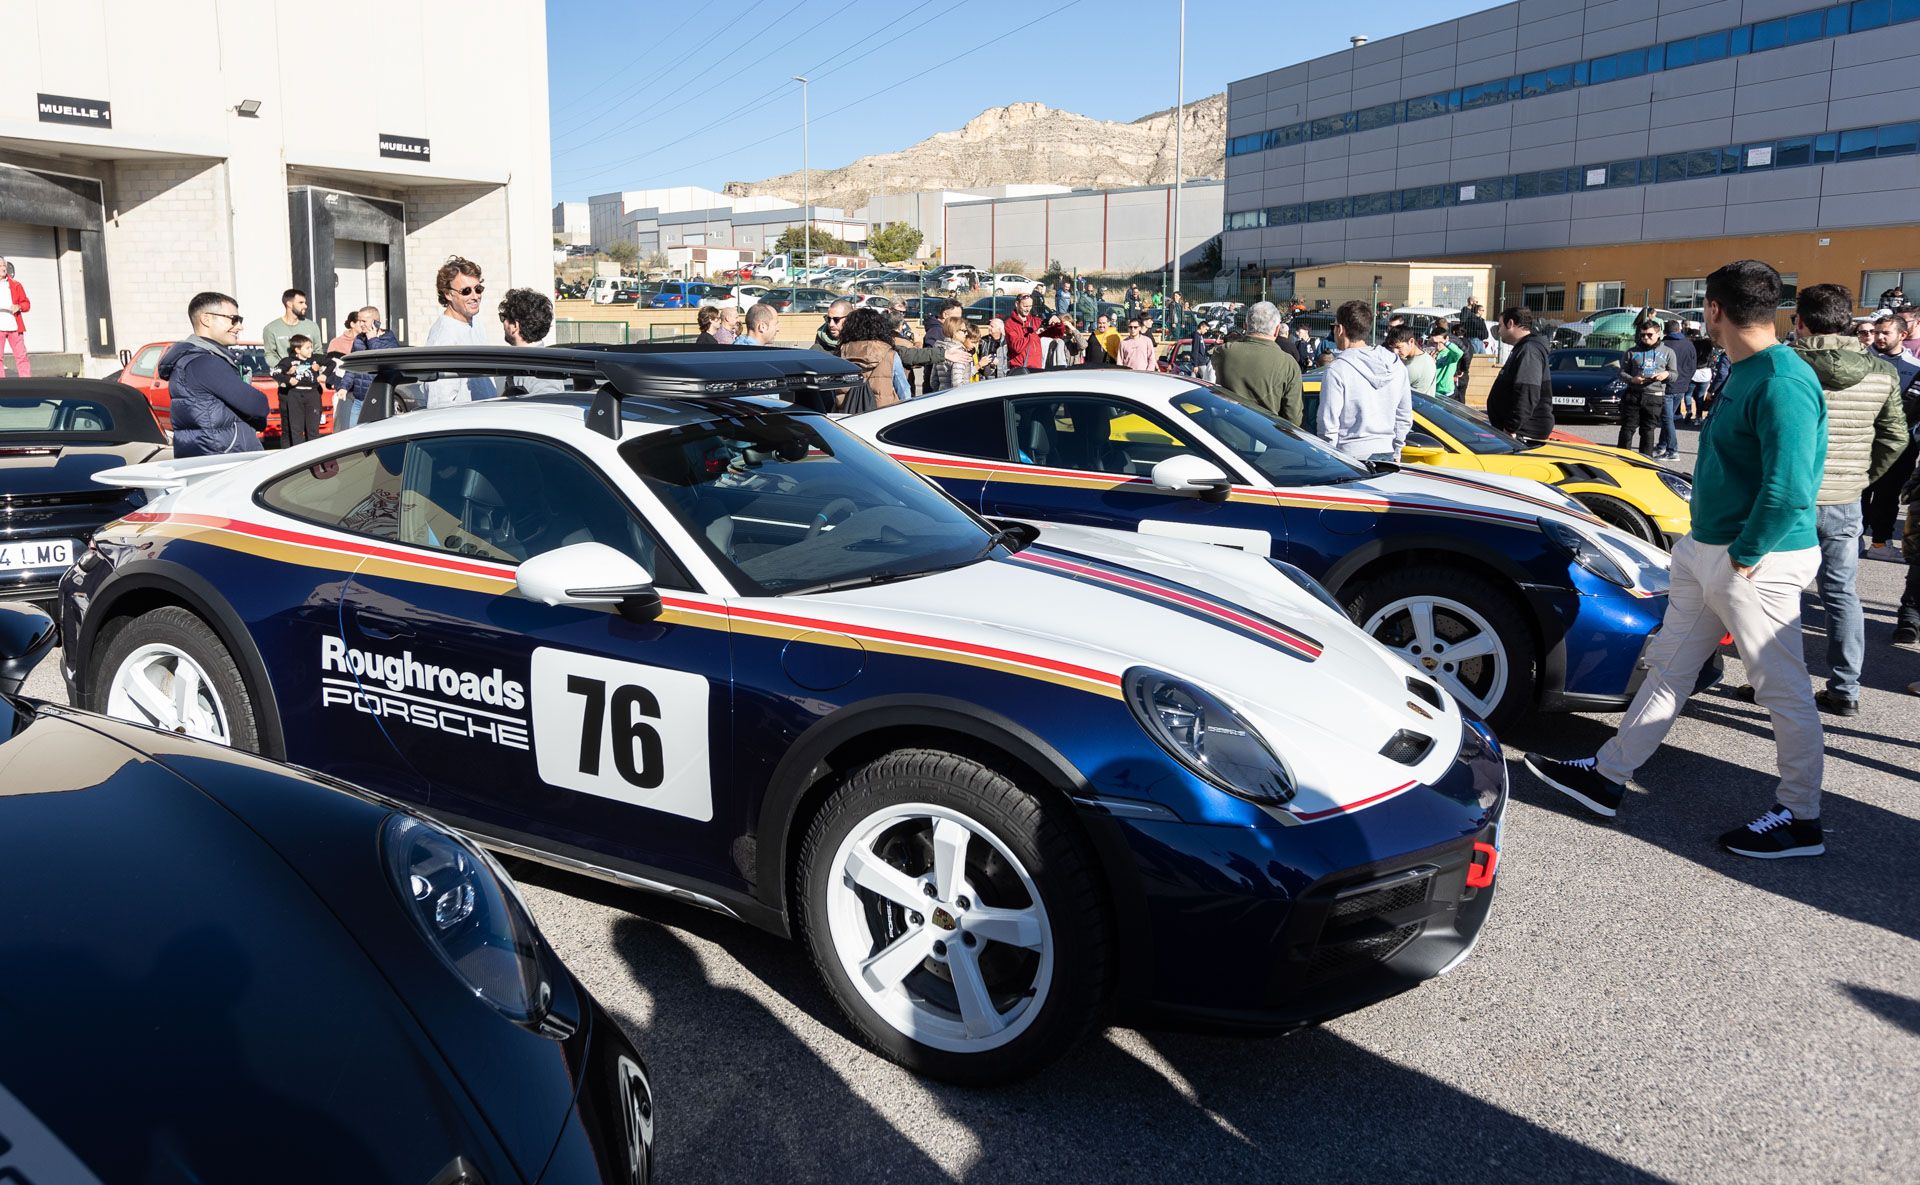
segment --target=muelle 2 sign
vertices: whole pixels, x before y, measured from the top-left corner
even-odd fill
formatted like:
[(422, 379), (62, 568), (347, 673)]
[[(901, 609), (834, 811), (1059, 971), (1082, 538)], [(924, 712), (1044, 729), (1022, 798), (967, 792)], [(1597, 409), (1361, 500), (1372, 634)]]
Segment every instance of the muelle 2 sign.
[(379, 154), (383, 157), (430, 161), (430, 140), (382, 133), (378, 136)]
[(37, 97), (38, 121), (107, 128), (112, 126), (110, 103), (106, 100), (73, 97), (40, 93)]

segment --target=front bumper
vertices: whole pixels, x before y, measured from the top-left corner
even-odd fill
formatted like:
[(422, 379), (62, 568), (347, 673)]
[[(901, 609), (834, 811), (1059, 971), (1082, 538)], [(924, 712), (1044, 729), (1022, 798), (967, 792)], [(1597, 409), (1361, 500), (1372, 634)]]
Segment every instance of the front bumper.
[(1133, 958), (1123, 953), (1122, 1011), (1144, 1023), (1278, 1033), (1335, 1017), (1401, 993), (1453, 967), (1470, 951), (1491, 909), (1507, 795), (1506, 770), (1497, 747), (1469, 729), (1460, 757), (1444, 778), (1363, 810), (1299, 827), (1255, 828), (1139, 820), (1114, 821), (1137, 867), (1145, 927), (1121, 923)]

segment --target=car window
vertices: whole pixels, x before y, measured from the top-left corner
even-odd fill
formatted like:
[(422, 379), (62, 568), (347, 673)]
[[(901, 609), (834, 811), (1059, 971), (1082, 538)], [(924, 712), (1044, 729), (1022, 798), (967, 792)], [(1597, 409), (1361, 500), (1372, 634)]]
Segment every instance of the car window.
[(1455, 400), (1444, 400), (1414, 392), (1413, 399), (1414, 411), (1436, 427), (1451, 436), (1469, 451), (1478, 454), (1509, 454), (1521, 451), (1527, 446), (1519, 440), (1496, 428), (1479, 412)]
[(1154, 464), (1175, 455), (1197, 451), (1162, 417), (1128, 401), (1096, 396), (1078, 396), (1015, 400), (1013, 406), (1017, 460), (1033, 464), (1132, 476), (1149, 476)]
[(552, 445), (509, 435), (451, 435), (420, 438), (409, 443), (402, 475), (396, 538), (400, 543), (511, 564), (563, 547), (586, 542), (601, 543), (627, 555), (649, 570), (659, 587), (688, 588), (687, 579), (623, 500), (580, 458)]
[(1276, 420), (1207, 386), (1197, 386), (1174, 399), (1174, 406), (1276, 485), (1309, 485), (1330, 484), (1369, 476), (1370, 470), (1364, 465), (1328, 446), (1325, 442), (1284, 421)]
[(982, 523), (918, 476), (826, 418), (808, 415), (747, 415), (650, 434), (621, 448), (624, 459), (742, 590), (763, 595), (791, 594), (903, 578), (963, 565), (989, 555), (995, 539)]
[(0, 393), (0, 441), (9, 436), (32, 437), (63, 433), (112, 434), (115, 418), (108, 408), (99, 402), (83, 399), (66, 399), (50, 396), (14, 396)]
[(158, 362), (164, 353), (165, 346), (156, 344), (144, 347), (132, 361), (128, 369), (130, 374), (139, 377), (152, 377), (156, 374)]
[(976, 400), (930, 412), (890, 426), (879, 433), (879, 439), (890, 445), (1000, 461), (1009, 460), (1004, 400)]
[(377, 539), (395, 540), (400, 496), (400, 475), (405, 453), (404, 443), (395, 443), (372, 449), (337, 455), (275, 480), (260, 491), (258, 499), (271, 509), (321, 526)]
[(250, 381), (271, 376), (271, 368), (268, 363), (263, 345), (235, 347), (232, 352), (240, 364), (246, 378)]

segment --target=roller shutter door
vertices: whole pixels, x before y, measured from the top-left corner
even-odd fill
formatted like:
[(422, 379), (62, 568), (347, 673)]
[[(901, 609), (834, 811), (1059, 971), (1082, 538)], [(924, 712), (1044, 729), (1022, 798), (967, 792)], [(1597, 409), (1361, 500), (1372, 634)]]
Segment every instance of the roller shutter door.
[(23, 287), (32, 307), (25, 315), (27, 349), (33, 352), (60, 352), (65, 350), (64, 330), (65, 322), (57, 255), (58, 232), (55, 228), (25, 224), (0, 222), (0, 254), (14, 265), (16, 279)]

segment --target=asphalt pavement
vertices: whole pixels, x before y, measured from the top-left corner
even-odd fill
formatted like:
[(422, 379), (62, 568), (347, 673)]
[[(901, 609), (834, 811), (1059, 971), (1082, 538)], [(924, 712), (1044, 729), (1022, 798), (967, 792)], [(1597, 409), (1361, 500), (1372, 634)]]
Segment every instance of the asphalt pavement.
[[(1546, 717), (1505, 736), (1514, 788), (1495, 910), (1475, 955), (1450, 976), (1358, 1014), (1285, 1038), (1245, 1039), (1108, 1029), (1033, 1081), (1000, 1090), (966, 1090), (918, 1080), (859, 1045), (796, 946), (690, 907), (517, 863), (537, 918), (567, 961), (634, 1037), (655, 1075), (662, 1181), (804, 1181), (1579, 1182), (1884, 1183), (1920, 1181), (1920, 699), (1904, 689), (1920, 677), (1920, 653), (1888, 644), (1904, 568), (1865, 560), (1860, 579), (1869, 632), (1862, 714), (1828, 722), (1826, 857), (1765, 863), (1718, 853), (1713, 838), (1771, 803), (1773, 755), (1765, 713), (1716, 689), (1695, 698), (1614, 822), (1602, 825), (1568, 807), (1518, 764), (1524, 748), (1588, 754), (1609, 735), (1617, 716)], [(1810, 597), (1806, 636), (1817, 685), (1824, 685), (1822, 615)], [(59, 699), (56, 662), (48, 661), (28, 690)], [(1610, 425), (1573, 429), (1610, 441)], [(1745, 681), (1733, 659), (1725, 684)]]

